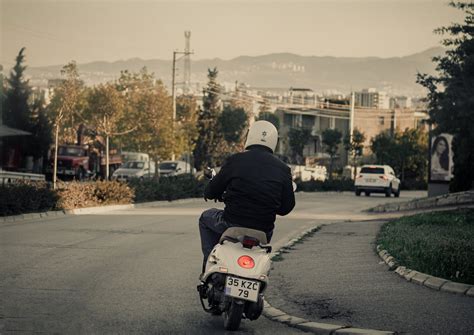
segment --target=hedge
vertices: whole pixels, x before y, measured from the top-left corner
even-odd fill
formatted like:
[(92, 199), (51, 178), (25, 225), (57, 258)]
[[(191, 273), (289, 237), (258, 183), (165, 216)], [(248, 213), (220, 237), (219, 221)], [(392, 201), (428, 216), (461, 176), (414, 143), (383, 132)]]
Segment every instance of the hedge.
[(6, 184), (0, 186), (0, 216), (4, 216), (15, 215), (25, 213), (47, 211), (57, 209), (57, 204), (60, 196), (55, 192), (49, 189), (45, 182), (30, 182), (22, 181), (14, 184)]
[(114, 181), (74, 182), (59, 182), (57, 190), (53, 191), (46, 182), (21, 181), (16, 183), (0, 186), (0, 216), (5, 216), (36, 212), (99, 206), (115, 204), (128, 204), (136, 202), (140, 202), (164, 200), (168, 201), (185, 198), (202, 197), (206, 182), (189, 175), (147, 180), (131, 180), (127, 183)]
[(113, 181), (81, 182), (59, 182), (56, 190), (52, 190), (46, 182), (20, 181), (16, 183), (6, 184), (0, 186), (0, 216), (6, 216), (22, 214), (34, 212), (41, 212), (53, 210), (72, 209), (76, 208), (97, 206), (113, 204), (123, 204), (132, 203), (134, 196), (134, 191), (125, 184)]
[(297, 191), (311, 192), (326, 191), (354, 191), (354, 184), (353, 180), (346, 178), (340, 179), (333, 179), (331, 180), (327, 179), (324, 181), (317, 180), (303, 181), (296, 181), (297, 187)]
[(134, 190), (127, 186), (126, 184), (114, 181), (78, 182), (75, 181), (71, 182), (58, 184), (57, 193), (59, 197), (57, 204), (57, 209), (68, 209), (99, 206), (115, 204), (128, 204), (133, 202), (134, 196)]
[(180, 175), (180, 176), (161, 178), (157, 179), (145, 180), (134, 179), (130, 180), (128, 184), (135, 192), (135, 202), (141, 202), (165, 200), (169, 201), (178, 199), (202, 197), (204, 192), (204, 188), (207, 182), (203, 180), (199, 180), (191, 175)]

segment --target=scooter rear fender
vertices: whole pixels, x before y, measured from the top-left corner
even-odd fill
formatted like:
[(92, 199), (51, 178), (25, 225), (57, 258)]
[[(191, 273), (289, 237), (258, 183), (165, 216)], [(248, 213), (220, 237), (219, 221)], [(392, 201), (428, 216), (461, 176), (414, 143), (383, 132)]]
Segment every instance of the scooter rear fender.
[[(271, 261), (268, 253), (263, 249), (257, 246), (250, 249), (244, 248), (242, 244), (226, 241), (222, 244), (216, 245), (209, 256), (206, 265), (206, 270), (202, 280), (206, 280), (213, 273), (218, 273), (229, 274), (244, 278), (258, 280), (267, 283), (268, 279), (268, 275), (271, 265)], [(250, 256), (254, 261), (255, 264), (253, 268), (249, 269), (241, 267), (237, 262), (239, 258), (245, 255)]]

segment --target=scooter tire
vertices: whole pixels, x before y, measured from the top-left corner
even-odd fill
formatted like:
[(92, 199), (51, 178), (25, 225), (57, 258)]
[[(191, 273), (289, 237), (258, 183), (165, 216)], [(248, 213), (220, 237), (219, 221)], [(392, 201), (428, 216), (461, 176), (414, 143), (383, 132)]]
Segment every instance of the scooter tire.
[(227, 330), (233, 331), (238, 330), (242, 317), (244, 310), (244, 306), (245, 306), (244, 302), (233, 299), (230, 306), (228, 310), (225, 311), (223, 315), (224, 321), (224, 328)]

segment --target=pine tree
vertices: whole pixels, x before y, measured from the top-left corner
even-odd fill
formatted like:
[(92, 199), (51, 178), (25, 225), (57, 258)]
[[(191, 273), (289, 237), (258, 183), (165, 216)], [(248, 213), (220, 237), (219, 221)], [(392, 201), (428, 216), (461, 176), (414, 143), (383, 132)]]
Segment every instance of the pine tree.
[(198, 128), (198, 136), (194, 150), (194, 159), (196, 169), (200, 170), (208, 166), (215, 166), (221, 162), (223, 152), (223, 139), (219, 127), (219, 116), (221, 112), (221, 105), (219, 97), (220, 91), (220, 87), (217, 81), (217, 68), (212, 69), (208, 69), (208, 83), (204, 93), (202, 110), (200, 109), (197, 122)]
[(16, 63), (7, 80), (7, 89), (5, 93), (5, 109), (3, 112), (3, 120), (5, 125), (15, 128), (27, 131), (31, 130), (31, 125), (30, 120), (31, 110), (28, 102), (31, 92), (28, 80), (24, 79), (24, 72), (27, 68), (23, 64), (25, 60), (25, 56), (24, 54), (25, 48), (22, 48), (19, 52), (16, 58)]

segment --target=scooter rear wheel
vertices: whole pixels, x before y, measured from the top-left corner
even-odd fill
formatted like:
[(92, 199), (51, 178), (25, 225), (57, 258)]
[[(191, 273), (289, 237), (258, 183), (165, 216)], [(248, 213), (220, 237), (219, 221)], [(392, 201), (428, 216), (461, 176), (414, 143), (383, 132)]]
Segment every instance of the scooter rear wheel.
[(228, 310), (225, 311), (223, 315), (224, 321), (224, 329), (229, 330), (233, 331), (238, 329), (239, 328), (243, 313), (245, 305), (243, 301), (240, 301), (233, 299), (230, 306)]

